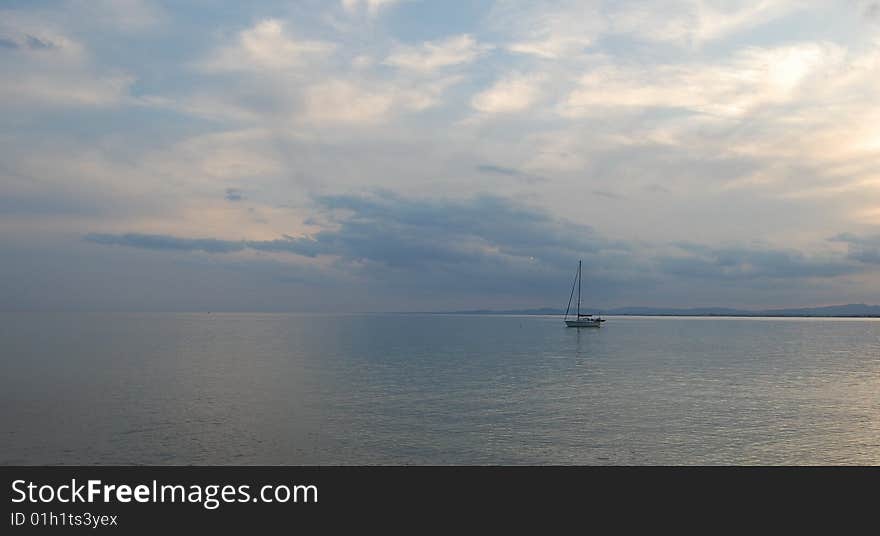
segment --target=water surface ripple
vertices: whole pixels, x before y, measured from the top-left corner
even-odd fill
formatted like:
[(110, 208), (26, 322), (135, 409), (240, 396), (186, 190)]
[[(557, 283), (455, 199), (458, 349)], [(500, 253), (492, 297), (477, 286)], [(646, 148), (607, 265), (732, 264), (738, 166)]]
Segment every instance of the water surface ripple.
[(409, 315), (2, 313), (0, 317), (0, 359), (5, 373), (0, 378), (0, 464), (877, 464), (880, 459), (880, 321), (867, 319), (787, 319), (612, 317), (602, 329), (566, 329), (559, 318), (515, 316)]

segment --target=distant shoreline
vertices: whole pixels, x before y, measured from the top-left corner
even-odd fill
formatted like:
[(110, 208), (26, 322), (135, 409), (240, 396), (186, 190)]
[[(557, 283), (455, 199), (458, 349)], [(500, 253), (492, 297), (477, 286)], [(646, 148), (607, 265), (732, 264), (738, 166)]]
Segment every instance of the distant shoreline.
[(880, 315), (824, 315), (802, 314), (658, 314), (609, 314), (606, 316), (641, 316), (674, 317), (716, 317), (739, 318), (880, 318)]
[[(595, 314), (613, 316), (667, 316), (690, 317), (728, 317), (751, 318), (759, 317), (788, 318), (880, 318), (880, 305), (855, 304), (785, 309), (772, 309), (755, 311), (718, 307), (677, 309), (671, 308), (667, 309), (650, 307), (626, 307), (603, 310), (586, 310)], [(505, 310), (466, 310), (438, 312), (425, 312), (421, 314), (526, 315), (540, 316), (538, 315), (560, 316), (564, 314), (564, 310), (549, 308), (537, 308), (535, 309)]]
[[(870, 318), (880, 318), (880, 315), (823, 315), (801, 314), (694, 314), (672, 313), (606, 313), (602, 312), (595, 315), (612, 316), (655, 317), (731, 318)], [(448, 311), (446, 312), (394, 312), (388, 314), (411, 315), (439, 315), (510, 316), (563, 316), (565, 312), (553, 313), (535, 313), (504, 311)]]

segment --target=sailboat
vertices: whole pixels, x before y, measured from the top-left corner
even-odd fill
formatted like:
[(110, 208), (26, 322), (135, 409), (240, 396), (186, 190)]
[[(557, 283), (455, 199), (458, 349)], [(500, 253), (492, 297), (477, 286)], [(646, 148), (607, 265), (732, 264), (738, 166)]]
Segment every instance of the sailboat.
[[(564, 319), (565, 323), (567, 327), (592, 327), (599, 328), (605, 320), (599, 316), (595, 316), (591, 314), (583, 314), (580, 312), (581, 292), (582, 261), (579, 260), (577, 272), (570, 296)], [(575, 285), (577, 289), (578, 296), (576, 310), (576, 316), (570, 320), (569, 317), (571, 303), (574, 295)]]

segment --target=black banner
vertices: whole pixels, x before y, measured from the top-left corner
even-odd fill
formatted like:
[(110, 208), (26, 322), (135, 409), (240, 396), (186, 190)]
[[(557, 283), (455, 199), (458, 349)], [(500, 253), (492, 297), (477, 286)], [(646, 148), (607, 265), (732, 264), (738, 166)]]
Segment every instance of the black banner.
[(818, 523), (832, 516), (837, 527), (874, 511), (873, 484), (880, 479), (880, 468), (522, 467), (0, 467), (5, 493), (4, 534), (81, 532), (127, 534), (198, 531), (249, 532), (256, 530), (332, 529), (352, 526), (362, 529), (400, 529), (418, 532), (439, 528), (464, 531), (478, 523), (493, 527), (550, 529), (577, 522), (593, 528), (600, 521), (624, 530), (646, 524), (671, 527), (698, 526), (707, 516), (714, 520), (714, 528), (774, 523), (787, 528), (793, 523)]

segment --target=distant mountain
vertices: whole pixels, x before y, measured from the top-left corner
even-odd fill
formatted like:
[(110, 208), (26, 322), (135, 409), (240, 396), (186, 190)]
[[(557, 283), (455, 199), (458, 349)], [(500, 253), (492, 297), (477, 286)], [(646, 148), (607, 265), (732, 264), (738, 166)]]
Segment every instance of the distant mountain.
[(559, 315), (564, 314), (564, 310), (562, 310), (551, 308), (537, 308), (533, 309), (505, 310), (473, 310), (451, 311), (442, 314), (499, 314), (522, 315)]
[(729, 308), (712, 307), (710, 308), (688, 308), (684, 309), (664, 308), (642, 307), (626, 307), (601, 311), (602, 314), (613, 315), (632, 315), (655, 316), (667, 316), (671, 315), (678, 316), (734, 316), (753, 315), (758, 313), (752, 311), (748, 311)]
[(768, 310), (761, 312), (762, 315), (773, 316), (815, 316), (838, 317), (880, 317), (880, 306), (875, 305), (857, 304), (848, 304), (846, 305), (840, 305), (821, 307), (794, 309), (784, 309)]
[[(880, 305), (853, 304), (803, 308), (754, 310), (746, 310), (716, 307), (698, 308), (627, 307), (593, 311), (598, 314), (611, 315), (656, 316), (744, 316), (748, 317), (763, 316), (786, 317), (880, 317)], [(529, 315), (564, 315), (564, 310), (552, 308), (536, 308), (534, 309), (504, 310), (479, 310), (451, 311), (446, 314), (506, 314)]]

